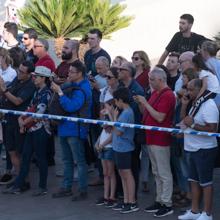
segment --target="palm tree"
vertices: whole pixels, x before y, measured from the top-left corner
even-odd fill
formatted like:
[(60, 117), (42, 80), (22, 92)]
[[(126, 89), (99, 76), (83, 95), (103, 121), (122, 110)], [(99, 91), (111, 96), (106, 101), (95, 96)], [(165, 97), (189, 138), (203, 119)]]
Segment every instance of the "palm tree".
[[(55, 50), (57, 55), (61, 54), (61, 49), (65, 38), (72, 38), (77, 37), (84, 38), (91, 28), (99, 28), (103, 33), (103, 38), (110, 38), (111, 33), (128, 26), (133, 18), (132, 16), (121, 16), (121, 14), (127, 6), (118, 4), (111, 5), (110, 0), (28, 0), (24, 8), (18, 11), (18, 13), (22, 26), (30, 27), (35, 29), (39, 34), (41, 36), (47, 38), (55, 38)], [(85, 51), (85, 48), (82, 49)]]
[(97, 28), (101, 30), (103, 34), (103, 37), (107, 39), (111, 38), (111, 34), (123, 28), (125, 28), (129, 26), (131, 22), (134, 18), (133, 16), (123, 16), (121, 15), (126, 8), (126, 5), (122, 5), (118, 3), (113, 5), (112, 5), (110, 0), (91, 0), (87, 1), (87, 8), (88, 8), (86, 17), (89, 21), (90, 29), (93, 28)]
[(76, 37), (80, 37), (83, 29), (87, 25), (88, 25), (86, 20), (84, 19), (85, 15), (84, 5), (84, 1), (80, 0), (28, 0), (24, 8), (18, 11), (18, 13), (22, 26), (30, 27), (35, 29), (39, 35), (45, 38), (55, 38), (55, 50), (57, 55), (59, 55), (65, 38)]

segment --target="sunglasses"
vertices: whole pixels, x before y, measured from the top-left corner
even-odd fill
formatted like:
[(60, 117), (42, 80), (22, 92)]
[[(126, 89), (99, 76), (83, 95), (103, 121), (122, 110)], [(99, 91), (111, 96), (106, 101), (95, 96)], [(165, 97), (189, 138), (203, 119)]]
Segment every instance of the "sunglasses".
[(34, 48), (41, 47), (43, 47), (43, 45), (34, 45)]
[(126, 71), (130, 71), (127, 69), (123, 68), (119, 68), (119, 71), (124, 71), (122, 70)]
[(28, 40), (30, 38), (24, 37), (23, 38), (24, 40)]
[(116, 77), (113, 76), (105, 75), (104, 77), (110, 80), (111, 79)]
[(130, 59), (137, 61), (141, 58), (138, 57), (133, 57)]

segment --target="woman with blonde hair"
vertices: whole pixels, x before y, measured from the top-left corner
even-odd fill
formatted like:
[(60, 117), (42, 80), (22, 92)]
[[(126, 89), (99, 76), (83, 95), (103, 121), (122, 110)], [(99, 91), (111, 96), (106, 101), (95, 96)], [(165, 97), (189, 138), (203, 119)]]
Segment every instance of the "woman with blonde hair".
[(13, 63), (8, 51), (4, 48), (1, 48), (0, 46), (0, 76), (4, 81), (7, 85), (8, 84), (17, 76), (17, 72), (11, 67), (12, 63)]
[(147, 90), (149, 85), (148, 74), (150, 70), (150, 61), (148, 56), (146, 52), (144, 51), (134, 51), (131, 60), (132, 58), (132, 62), (136, 67), (136, 74), (134, 78), (135, 78), (138, 83), (142, 86), (144, 90)]

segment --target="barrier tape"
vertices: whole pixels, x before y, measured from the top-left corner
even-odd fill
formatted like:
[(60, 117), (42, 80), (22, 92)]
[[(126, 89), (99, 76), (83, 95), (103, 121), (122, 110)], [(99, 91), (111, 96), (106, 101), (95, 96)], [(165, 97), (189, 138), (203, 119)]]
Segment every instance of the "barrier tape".
[(0, 109), (0, 113), (16, 115), (30, 116), (34, 118), (48, 119), (53, 120), (58, 120), (76, 122), (84, 123), (89, 124), (108, 125), (116, 127), (124, 127), (142, 129), (156, 131), (164, 131), (176, 134), (180, 134), (182, 133), (186, 134), (199, 135), (214, 137), (220, 137), (220, 133), (214, 133), (198, 131), (182, 130), (183, 129), (169, 128), (161, 127), (151, 126), (136, 124), (123, 123), (115, 122), (100, 120), (89, 119), (72, 117), (62, 116), (56, 115), (42, 114), (36, 113), (26, 112), (11, 110)]

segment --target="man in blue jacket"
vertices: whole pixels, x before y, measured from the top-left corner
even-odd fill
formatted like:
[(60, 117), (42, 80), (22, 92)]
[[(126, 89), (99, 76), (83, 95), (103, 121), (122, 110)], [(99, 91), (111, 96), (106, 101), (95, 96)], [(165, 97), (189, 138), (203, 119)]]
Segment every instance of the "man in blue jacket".
[[(83, 124), (78, 122), (62, 121), (58, 126), (58, 134), (63, 154), (64, 170), (64, 177), (61, 188), (55, 193), (53, 195), (54, 198), (58, 198), (72, 195), (72, 190), (74, 171), (74, 161), (76, 161), (78, 169), (79, 189), (77, 193), (73, 194), (72, 199), (74, 201), (79, 200), (83, 200), (87, 198), (87, 184), (88, 186), (87, 165), (85, 155), (85, 146), (84, 144), (88, 134), (88, 125)], [(80, 61), (76, 60), (70, 65), (68, 76), (68, 80), (73, 88), (71, 94), (72, 95), (67, 95), (62, 91), (61, 87), (53, 82), (51, 87), (54, 92), (58, 93), (59, 97), (59, 101), (61, 106), (70, 116), (77, 117), (90, 118), (91, 113), (92, 95), (91, 89), (89, 81), (85, 77), (85, 67)]]

